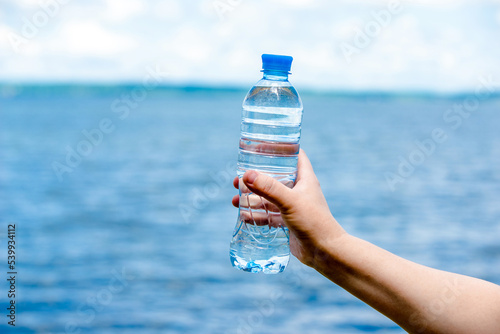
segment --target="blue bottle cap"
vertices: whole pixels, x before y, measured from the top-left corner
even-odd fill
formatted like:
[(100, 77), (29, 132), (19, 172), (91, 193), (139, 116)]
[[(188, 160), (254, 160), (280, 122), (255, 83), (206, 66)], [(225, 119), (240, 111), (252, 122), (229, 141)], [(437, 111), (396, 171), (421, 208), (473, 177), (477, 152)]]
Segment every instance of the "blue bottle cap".
[(266, 54), (262, 54), (262, 67), (264, 71), (267, 70), (272, 70), (288, 72), (290, 71), (293, 59), (291, 56), (279, 55)]

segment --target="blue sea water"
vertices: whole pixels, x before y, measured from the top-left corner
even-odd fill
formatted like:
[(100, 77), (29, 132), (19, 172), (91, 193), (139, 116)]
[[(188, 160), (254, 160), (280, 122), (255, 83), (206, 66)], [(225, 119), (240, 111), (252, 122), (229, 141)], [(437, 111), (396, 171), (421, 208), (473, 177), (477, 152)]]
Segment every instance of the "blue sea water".
[[(17, 261), (16, 330), (6, 325), (7, 282), (2, 278), (0, 332), (26, 333), (403, 333), (399, 327), (309, 268), (293, 260), (285, 272), (278, 275), (254, 275), (233, 269), (228, 259), (229, 244), (238, 211), (229, 204), (235, 192), (231, 184), (237, 155), (241, 102), (246, 92), (208, 89), (162, 89), (143, 93), (135, 87), (3, 87), (0, 102), (0, 224), (2, 272), (6, 273), (6, 225), (16, 223)], [(500, 283), (500, 98), (484, 99), (466, 118), (446, 113), (455, 104), (462, 105), (467, 95), (451, 97), (368, 95), (321, 95), (303, 93), (304, 115), (301, 145), (309, 155), (335, 217), (347, 231), (416, 262)], [(447, 137), (429, 156), (419, 154), (415, 141), (426, 141), (437, 128)], [(385, 176), (397, 174), (401, 159), (413, 159), (415, 168), (390, 187)], [(86, 145), (84, 132), (101, 127), (108, 131), (96, 145)], [(67, 151), (82, 151), (81, 161), (73, 157), (67, 166)]]

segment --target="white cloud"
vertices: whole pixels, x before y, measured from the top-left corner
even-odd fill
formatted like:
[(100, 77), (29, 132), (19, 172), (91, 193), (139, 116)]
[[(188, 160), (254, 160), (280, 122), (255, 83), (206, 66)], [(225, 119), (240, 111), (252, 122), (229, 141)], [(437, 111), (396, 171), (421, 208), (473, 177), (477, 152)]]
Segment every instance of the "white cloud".
[(39, 6), (39, 1), (37, 0), (20, 0), (16, 1), (18, 5), (19, 5), (23, 8), (28, 9), (38, 8)]
[(56, 42), (54, 46), (61, 53), (68, 53), (73, 56), (86, 57), (107, 57), (115, 55), (128, 50), (137, 44), (131, 37), (108, 30), (98, 23), (93, 21), (76, 21), (74, 22), (65, 22), (60, 31), (60, 39)]
[(174, 38), (166, 45), (166, 49), (169, 53), (173, 53), (179, 55), (181, 59), (191, 62), (198, 63), (202, 63), (209, 59), (211, 55), (211, 48), (209, 39), (210, 37), (203, 31), (194, 27), (186, 26), (186, 27), (178, 29), (174, 35)]
[(139, 14), (144, 11), (144, 2), (139, 0), (106, 0), (106, 11), (104, 15), (109, 20), (117, 22), (126, 20)]
[(152, 14), (159, 18), (163, 18), (173, 20), (181, 20), (184, 14), (184, 11), (181, 3), (177, 1), (173, 0), (161, 0), (153, 6)]
[(274, 0), (277, 2), (283, 5), (287, 5), (299, 8), (313, 8), (317, 6), (318, 4), (318, 2), (314, 0)]
[(1, 24), (0, 25), (0, 51), (2, 51), (0, 54), (4, 52), (9, 54), (11, 47), (11, 45), (9, 41), (8, 36), (13, 32), (11, 28), (5, 25)]

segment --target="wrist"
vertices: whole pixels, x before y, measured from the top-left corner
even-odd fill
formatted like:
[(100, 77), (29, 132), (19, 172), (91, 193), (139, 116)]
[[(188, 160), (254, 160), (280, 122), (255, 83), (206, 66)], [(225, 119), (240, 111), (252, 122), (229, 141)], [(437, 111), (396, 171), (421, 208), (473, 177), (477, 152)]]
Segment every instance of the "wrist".
[(330, 271), (337, 271), (339, 265), (342, 261), (342, 254), (349, 248), (348, 244), (352, 236), (345, 232), (335, 220), (335, 222), (339, 228), (339, 229), (333, 233), (324, 236), (317, 245), (314, 252), (310, 266), (322, 274), (330, 276)]

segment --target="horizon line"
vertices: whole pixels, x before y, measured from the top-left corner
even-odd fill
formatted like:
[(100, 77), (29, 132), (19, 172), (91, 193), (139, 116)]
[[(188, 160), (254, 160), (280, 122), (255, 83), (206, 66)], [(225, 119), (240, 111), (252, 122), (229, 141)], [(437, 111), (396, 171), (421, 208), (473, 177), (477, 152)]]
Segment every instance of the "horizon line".
[[(305, 87), (300, 89), (300, 95), (317, 95), (347, 97), (363, 96), (386, 97), (421, 97), (436, 98), (455, 98), (473, 95), (475, 94), (473, 90), (453, 91), (438, 91), (419, 89), (394, 90), (374, 89), (337, 89), (333, 88), (323, 89)], [(112, 90), (121, 89), (132, 89), (145, 86), (141, 82), (137, 81), (105, 82), (20, 82), (0, 82), (0, 96), (2, 91), (20, 89), (26, 88), (31, 89), (65, 89), (70, 90), (75, 89), (82, 90), (86, 90), (90, 93), (100, 89)], [(231, 85), (227, 84), (181, 83), (157, 84), (148, 90), (153, 91), (176, 91), (193, 92), (210, 91), (214, 92), (218, 91), (223, 92), (247, 92), (249, 88), (236, 84)], [(500, 98), (500, 91), (495, 91), (491, 93), (489, 98)]]

